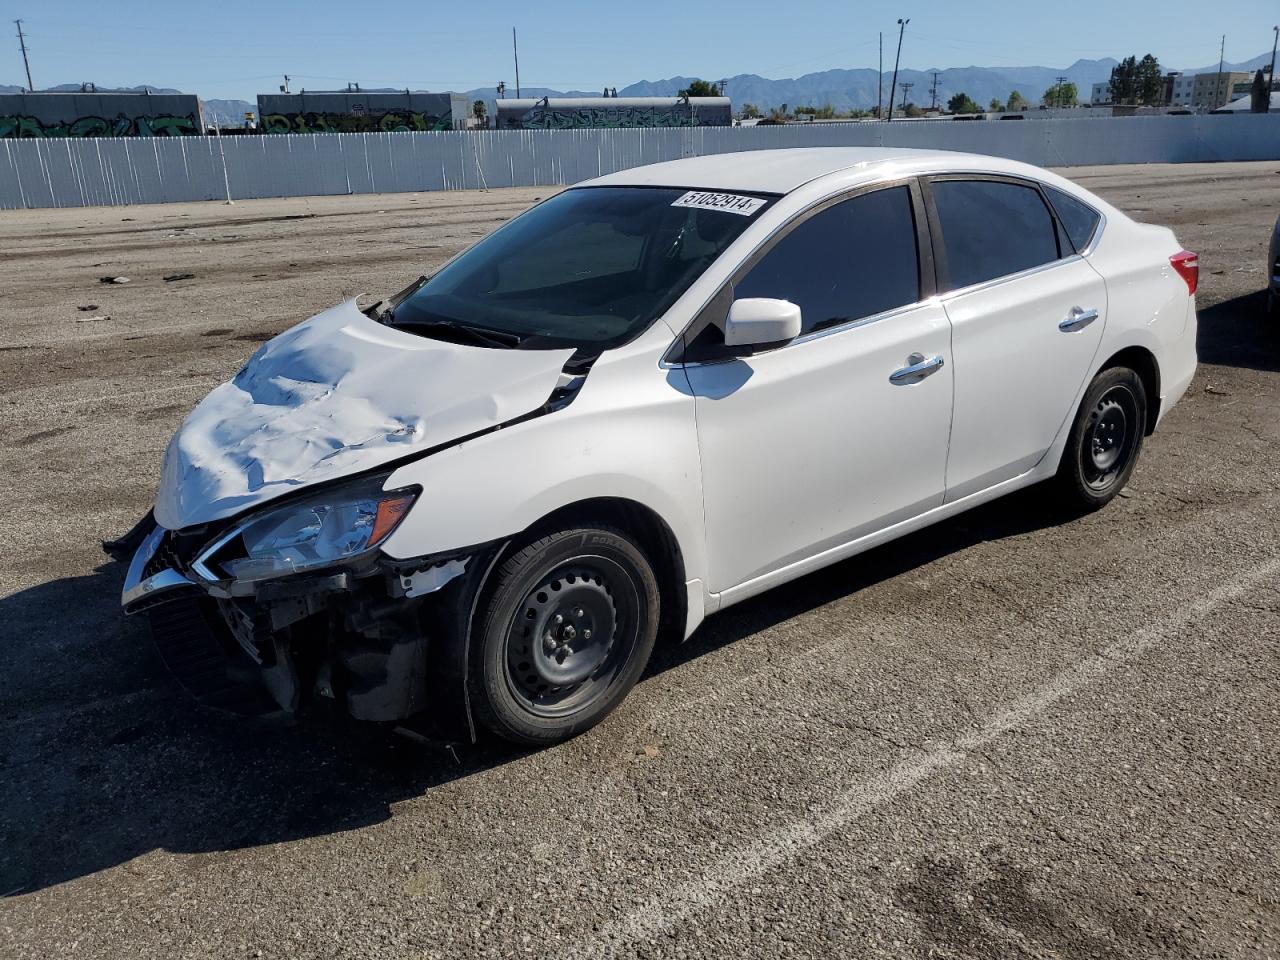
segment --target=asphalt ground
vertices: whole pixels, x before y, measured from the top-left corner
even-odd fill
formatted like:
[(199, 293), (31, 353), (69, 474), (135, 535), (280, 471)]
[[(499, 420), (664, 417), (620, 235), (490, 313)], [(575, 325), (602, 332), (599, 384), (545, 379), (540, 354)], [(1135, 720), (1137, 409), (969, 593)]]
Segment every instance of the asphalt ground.
[(122, 565), (105, 563), (97, 542), (123, 532), (150, 506), (163, 444), (190, 407), (266, 338), (351, 292), (390, 293), (544, 194), (539, 189), (0, 213), (0, 677), (0, 957), (184, 957), (1280, 957), (1280, 330), (1262, 320), (1265, 248), (1280, 202), (1280, 162), (1245, 164), (1076, 168), (1065, 172), (1141, 219), (1170, 225), (1201, 258), (1200, 370), (1188, 395), (1147, 443), (1128, 492), (1101, 513), (1067, 520), (1030, 490), (790, 584), (710, 619), (686, 645), (663, 650), (630, 699), (598, 729), (554, 749), (525, 754), (488, 743), (458, 758), (391, 735), (245, 722), (193, 707), (170, 681), (141, 624), (118, 613)]

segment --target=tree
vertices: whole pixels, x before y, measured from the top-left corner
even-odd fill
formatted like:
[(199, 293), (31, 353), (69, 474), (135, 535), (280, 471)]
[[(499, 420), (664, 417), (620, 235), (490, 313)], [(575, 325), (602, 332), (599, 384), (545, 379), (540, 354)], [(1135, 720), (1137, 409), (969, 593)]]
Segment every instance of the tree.
[(1048, 106), (1076, 106), (1078, 98), (1078, 90), (1076, 84), (1072, 82), (1056, 83), (1045, 91), (1042, 99), (1044, 104)]
[(992, 112), (1004, 112), (1005, 107), (998, 97), (993, 97), (989, 103), (989, 110)]
[(784, 123), (789, 119), (789, 115), (788, 105), (784, 103), (779, 107), (775, 107), (771, 108), (768, 118), (771, 122), (778, 123)]
[(1109, 84), (1109, 92), (1112, 103), (1121, 104), (1131, 104), (1136, 102), (1138, 94), (1137, 81), (1137, 62), (1135, 56), (1129, 56), (1122, 60), (1112, 69)]
[(688, 87), (679, 91), (679, 95), (683, 97), (713, 97), (720, 96), (720, 92), (717, 86), (713, 83), (699, 79), (691, 81)]
[(741, 109), (741, 116), (745, 119), (753, 119), (762, 117), (761, 111), (755, 104), (749, 103), (744, 103)]
[(487, 117), (487, 106), (484, 100), (476, 99), (472, 105), (472, 113), (474, 118), (478, 121), (485, 121)]
[(1134, 56), (1128, 56), (1112, 70), (1109, 86), (1111, 101), (1117, 104), (1130, 104), (1163, 105), (1165, 85), (1162, 67), (1153, 55), (1147, 54), (1140, 61)]
[(903, 116), (907, 118), (918, 118), (925, 116), (925, 111), (913, 102), (908, 102), (903, 109)]
[(1151, 106), (1163, 105), (1164, 99), (1165, 84), (1163, 70), (1157, 59), (1152, 54), (1146, 54), (1138, 64), (1137, 69), (1137, 80), (1138, 94), (1143, 104)]
[(959, 92), (951, 97), (948, 101), (947, 105), (948, 111), (954, 114), (970, 114), (982, 112), (982, 108), (965, 92)]
[(1007, 111), (1014, 112), (1024, 111), (1030, 107), (1029, 103), (1019, 91), (1015, 90), (1010, 93), (1006, 105)]

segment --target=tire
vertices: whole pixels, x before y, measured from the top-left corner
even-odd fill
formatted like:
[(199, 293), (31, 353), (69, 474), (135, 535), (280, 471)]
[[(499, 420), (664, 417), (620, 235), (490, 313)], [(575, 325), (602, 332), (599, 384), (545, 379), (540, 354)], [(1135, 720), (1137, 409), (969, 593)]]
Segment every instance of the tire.
[(644, 670), (654, 647), (659, 623), (659, 589), (651, 563), (638, 546), (619, 530), (582, 526), (541, 537), (514, 551), (495, 572), (471, 646), (469, 678), (472, 703), (477, 720), (500, 737), (522, 745), (543, 746), (566, 740), (596, 725), (625, 698)]
[(1087, 511), (1096, 510), (1110, 502), (1126, 484), (1136, 464), (1146, 430), (1147, 416), (1147, 398), (1142, 380), (1132, 369), (1114, 366), (1100, 372), (1089, 385), (1070, 431), (1057, 476), (1059, 491), (1069, 506)]

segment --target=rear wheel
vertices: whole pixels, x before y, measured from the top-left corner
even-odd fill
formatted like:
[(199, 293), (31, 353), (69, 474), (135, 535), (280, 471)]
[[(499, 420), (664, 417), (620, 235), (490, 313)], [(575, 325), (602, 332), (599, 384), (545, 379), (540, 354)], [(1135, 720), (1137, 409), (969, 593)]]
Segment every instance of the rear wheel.
[(1073, 506), (1089, 510), (1098, 509), (1115, 497), (1127, 482), (1136, 464), (1144, 436), (1147, 419), (1147, 398), (1141, 378), (1131, 368), (1115, 367), (1102, 371), (1090, 384), (1072, 426), (1057, 476), (1060, 490)]
[(659, 619), (659, 592), (652, 566), (640, 548), (620, 531), (581, 526), (542, 537), (517, 550), (498, 568), (472, 649), (472, 698), (478, 720), (499, 736), (521, 744), (544, 745), (564, 740), (593, 726), (617, 706), (638, 680), (653, 650)]

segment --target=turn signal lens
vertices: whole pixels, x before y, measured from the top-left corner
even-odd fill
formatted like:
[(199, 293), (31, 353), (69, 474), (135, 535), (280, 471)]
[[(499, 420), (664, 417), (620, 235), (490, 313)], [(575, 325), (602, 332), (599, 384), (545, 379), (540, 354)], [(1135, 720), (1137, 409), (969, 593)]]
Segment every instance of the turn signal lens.
[(411, 494), (397, 498), (384, 500), (379, 502), (373, 526), (369, 540), (369, 546), (375, 545), (383, 540), (398, 524), (413, 502), (415, 496)]
[(1199, 271), (1198, 254), (1183, 250), (1169, 257), (1170, 264), (1187, 284), (1189, 295), (1193, 295), (1197, 292)]

